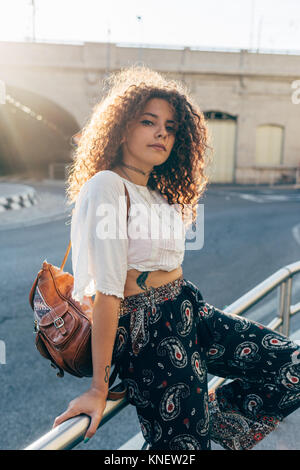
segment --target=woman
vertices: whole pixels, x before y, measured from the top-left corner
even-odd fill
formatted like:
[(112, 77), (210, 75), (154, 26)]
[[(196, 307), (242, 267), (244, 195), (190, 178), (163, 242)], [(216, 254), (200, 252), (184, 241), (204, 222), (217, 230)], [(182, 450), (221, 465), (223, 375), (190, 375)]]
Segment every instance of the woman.
[[(76, 201), (71, 228), (74, 298), (83, 302), (86, 295), (94, 296), (92, 337), (93, 377), (90, 389), (70, 403), (68, 409), (55, 419), (54, 426), (83, 412), (92, 418), (85, 439), (93, 436), (100, 422), (106, 402), (110, 367), (113, 360), (119, 368), (119, 375), (127, 387), (129, 401), (136, 407), (143, 434), (151, 449), (186, 449), (209, 450), (211, 439), (228, 449), (249, 449), (275, 428), (279, 422), (299, 406), (299, 347), (287, 338), (247, 319), (227, 314), (204, 301), (198, 288), (182, 276), (186, 227), (196, 220), (197, 202), (208, 182), (206, 175), (208, 139), (204, 117), (182, 84), (172, 81), (145, 67), (130, 67), (110, 77), (110, 88), (105, 97), (95, 109), (82, 134), (69, 178), (68, 194), (71, 201)], [(207, 373), (234, 379), (212, 393), (207, 392)], [(130, 210), (127, 227), (125, 186), (129, 194)], [(105, 224), (100, 217), (108, 213)]]

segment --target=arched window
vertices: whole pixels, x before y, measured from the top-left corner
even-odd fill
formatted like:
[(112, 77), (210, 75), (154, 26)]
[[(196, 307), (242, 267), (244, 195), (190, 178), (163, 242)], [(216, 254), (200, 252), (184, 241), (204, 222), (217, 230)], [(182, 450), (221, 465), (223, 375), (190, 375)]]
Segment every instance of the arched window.
[(232, 120), (236, 121), (237, 120), (237, 116), (231, 115), (231, 114), (219, 111), (215, 111), (211, 110), (212, 111), (207, 111), (203, 112), (205, 118), (207, 119), (226, 120)]

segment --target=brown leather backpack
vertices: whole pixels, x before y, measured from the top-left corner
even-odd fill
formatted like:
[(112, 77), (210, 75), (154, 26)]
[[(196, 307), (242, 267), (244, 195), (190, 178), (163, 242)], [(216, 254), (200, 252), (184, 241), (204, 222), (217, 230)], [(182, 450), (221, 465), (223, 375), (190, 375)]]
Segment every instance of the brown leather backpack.
[[(29, 295), (29, 303), (34, 312), (34, 320), (36, 336), (35, 340), (36, 348), (44, 358), (50, 360), (53, 367), (59, 369), (57, 377), (64, 377), (64, 371), (78, 377), (89, 377), (93, 375), (91, 344), (91, 333), (93, 302), (92, 298), (86, 296), (81, 304), (74, 300), (71, 295), (74, 278), (70, 273), (63, 271), (71, 246), (70, 241), (62, 263), (59, 269), (45, 260), (31, 288)], [(123, 397), (127, 391), (118, 392), (109, 391), (108, 398), (115, 399)], [(110, 377), (109, 386), (115, 381), (117, 374), (117, 368), (115, 367)], [(130, 205), (128, 191), (124, 183), (127, 199), (127, 219)]]

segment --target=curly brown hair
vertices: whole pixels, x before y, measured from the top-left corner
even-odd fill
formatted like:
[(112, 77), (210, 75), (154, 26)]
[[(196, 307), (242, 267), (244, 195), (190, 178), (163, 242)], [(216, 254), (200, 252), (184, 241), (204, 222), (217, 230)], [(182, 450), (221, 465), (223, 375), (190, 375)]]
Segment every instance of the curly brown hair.
[(129, 123), (141, 114), (146, 103), (153, 98), (159, 98), (164, 99), (173, 107), (178, 125), (174, 144), (168, 159), (162, 164), (154, 167), (149, 177), (147, 187), (158, 190), (168, 203), (180, 205), (184, 221), (195, 222), (197, 217), (197, 202), (204, 192), (209, 181), (205, 171), (210, 159), (208, 149), (212, 150), (208, 142), (209, 137), (204, 115), (191, 97), (184, 83), (166, 78), (161, 74), (143, 65), (134, 65), (111, 74), (103, 81), (104, 89), (104, 98), (94, 107), (91, 117), (82, 130), (78, 144), (73, 156), (73, 162), (69, 165), (66, 192), (70, 204), (74, 202), (83, 184), (95, 174), (103, 170), (111, 170), (122, 161), (122, 150), (120, 141)]

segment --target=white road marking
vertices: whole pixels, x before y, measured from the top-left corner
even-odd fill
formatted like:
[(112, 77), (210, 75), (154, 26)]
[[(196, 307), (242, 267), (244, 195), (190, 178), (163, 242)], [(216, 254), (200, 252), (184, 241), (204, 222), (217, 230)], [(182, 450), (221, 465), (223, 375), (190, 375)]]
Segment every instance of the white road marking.
[(256, 196), (249, 194), (239, 193), (238, 195), (240, 198), (248, 200), (259, 203), (263, 203), (264, 201), (264, 199), (257, 196)]
[(141, 450), (142, 447), (145, 442), (144, 438), (143, 437), (142, 432), (139, 432), (119, 448), (118, 450)]
[(292, 234), (297, 243), (300, 245), (300, 224), (297, 225), (292, 228)]
[(262, 203), (283, 202), (295, 202), (300, 201), (300, 192), (295, 193), (281, 194), (276, 194), (260, 192), (255, 194), (246, 193), (232, 192), (222, 192), (227, 200), (228, 196), (238, 197), (247, 200), (258, 203)]

